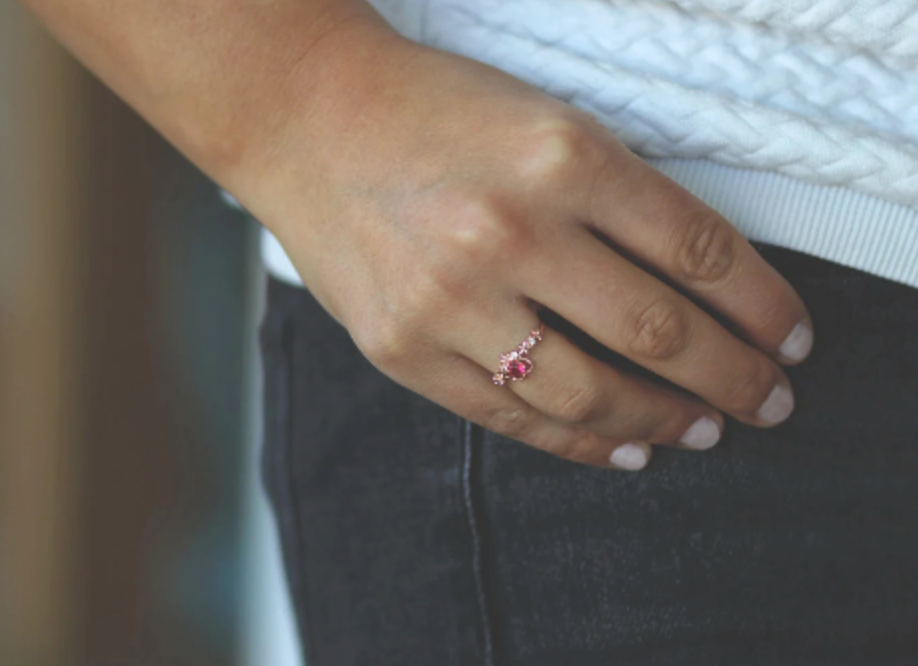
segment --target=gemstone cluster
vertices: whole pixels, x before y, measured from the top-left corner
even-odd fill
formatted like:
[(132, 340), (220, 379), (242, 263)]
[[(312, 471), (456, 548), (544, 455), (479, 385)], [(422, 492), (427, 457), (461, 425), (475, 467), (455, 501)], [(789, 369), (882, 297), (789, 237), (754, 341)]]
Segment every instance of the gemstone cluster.
[(494, 385), (503, 386), (508, 381), (519, 381), (530, 375), (534, 366), (533, 361), (528, 357), (529, 352), (542, 338), (544, 323), (538, 329), (531, 331), (528, 337), (514, 350), (501, 355), (500, 364), (500, 371), (493, 376)]

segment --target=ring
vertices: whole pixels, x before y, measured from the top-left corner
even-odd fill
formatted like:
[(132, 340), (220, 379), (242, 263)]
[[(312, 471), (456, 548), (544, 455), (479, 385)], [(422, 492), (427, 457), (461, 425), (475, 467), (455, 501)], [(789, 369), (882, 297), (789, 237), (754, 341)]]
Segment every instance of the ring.
[(515, 350), (502, 354), (500, 358), (500, 370), (493, 377), (493, 383), (498, 386), (504, 386), (507, 381), (521, 381), (530, 375), (534, 367), (533, 361), (528, 357), (529, 351), (542, 339), (545, 326), (543, 322), (538, 328), (531, 331), (529, 335)]

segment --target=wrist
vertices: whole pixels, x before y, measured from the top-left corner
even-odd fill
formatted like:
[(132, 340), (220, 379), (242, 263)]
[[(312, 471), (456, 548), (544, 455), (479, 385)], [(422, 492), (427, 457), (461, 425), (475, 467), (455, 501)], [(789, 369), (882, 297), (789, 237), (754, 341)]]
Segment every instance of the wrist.
[(384, 73), (386, 68), (418, 47), (400, 36), (377, 14), (351, 14), (331, 24), (295, 56), (286, 55), (288, 62), (282, 69), (264, 73), (264, 83), (240, 97), (237, 104), (242, 111), (230, 126), (200, 133), (198, 147), (204, 168), (270, 227), (269, 203), (319, 181), (334, 160), (346, 159), (347, 139), (370, 105), (379, 106), (385, 93)]

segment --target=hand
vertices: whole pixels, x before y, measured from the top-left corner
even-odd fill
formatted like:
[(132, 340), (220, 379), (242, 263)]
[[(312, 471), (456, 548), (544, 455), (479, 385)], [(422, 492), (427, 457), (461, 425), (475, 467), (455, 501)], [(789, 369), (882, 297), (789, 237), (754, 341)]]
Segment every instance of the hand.
[[(369, 63), (345, 95), (332, 96), (284, 133), (282, 185), (246, 204), (277, 233), (311, 292), (348, 331), (367, 358), (392, 379), (482, 426), (575, 462), (634, 470), (648, 463), (651, 443), (703, 450), (715, 444), (724, 426), (723, 412), (745, 423), (766, 428), (787, 419), (793, 408), (792, 389), (780, 365), (801, 362), (812, 346), (812, 323), (798, 294), (719, 214), (639, 159), (589, 115), (548, 96), (495, 69), (389, 37), (361, 41), (360, 55)], [(612, 350), (686, 390), (679, 391), (600, 362), (552, 328), (530, 354), (536, 366), (525, 380), (497, 387), (491, 381), (502, 353), (514, 349), (539, 323), (540, 308), (548, 308)], [(731, 331), (705, 311), (719, 312)]]

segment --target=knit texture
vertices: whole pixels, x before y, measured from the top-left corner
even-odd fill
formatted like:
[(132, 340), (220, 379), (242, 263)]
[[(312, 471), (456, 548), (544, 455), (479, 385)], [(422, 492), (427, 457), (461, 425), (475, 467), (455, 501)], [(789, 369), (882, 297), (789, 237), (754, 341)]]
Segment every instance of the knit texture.
[(696, 12), (709, 12), (752, 22), (758, 22), (793, 33), (797, 39), (811, 39), (815, 36), (870, 51), (880, 57), (898, 59), (901, 66), (914, 65), (918, 59), (918, 1), (913, 0), (758, 0), (677, 0), (671, 3)]
[[(918, 70), (892, 65), (850, 43), (812, 37), (808, 39), (761, 24), (729, 19), (727, 15), (691, 12), (672, 4), (635, 1), (579, 0), (431, 0), (423, 40), (431, 45), (488, 62), (594, 114), (630, 147), (646, 157), (706, 158), (727, 165), (779, 172), (814, 183), (841, 185), (910, 206), (918, 203)], [(839, 11), (851, 2), (836, 2)]]

